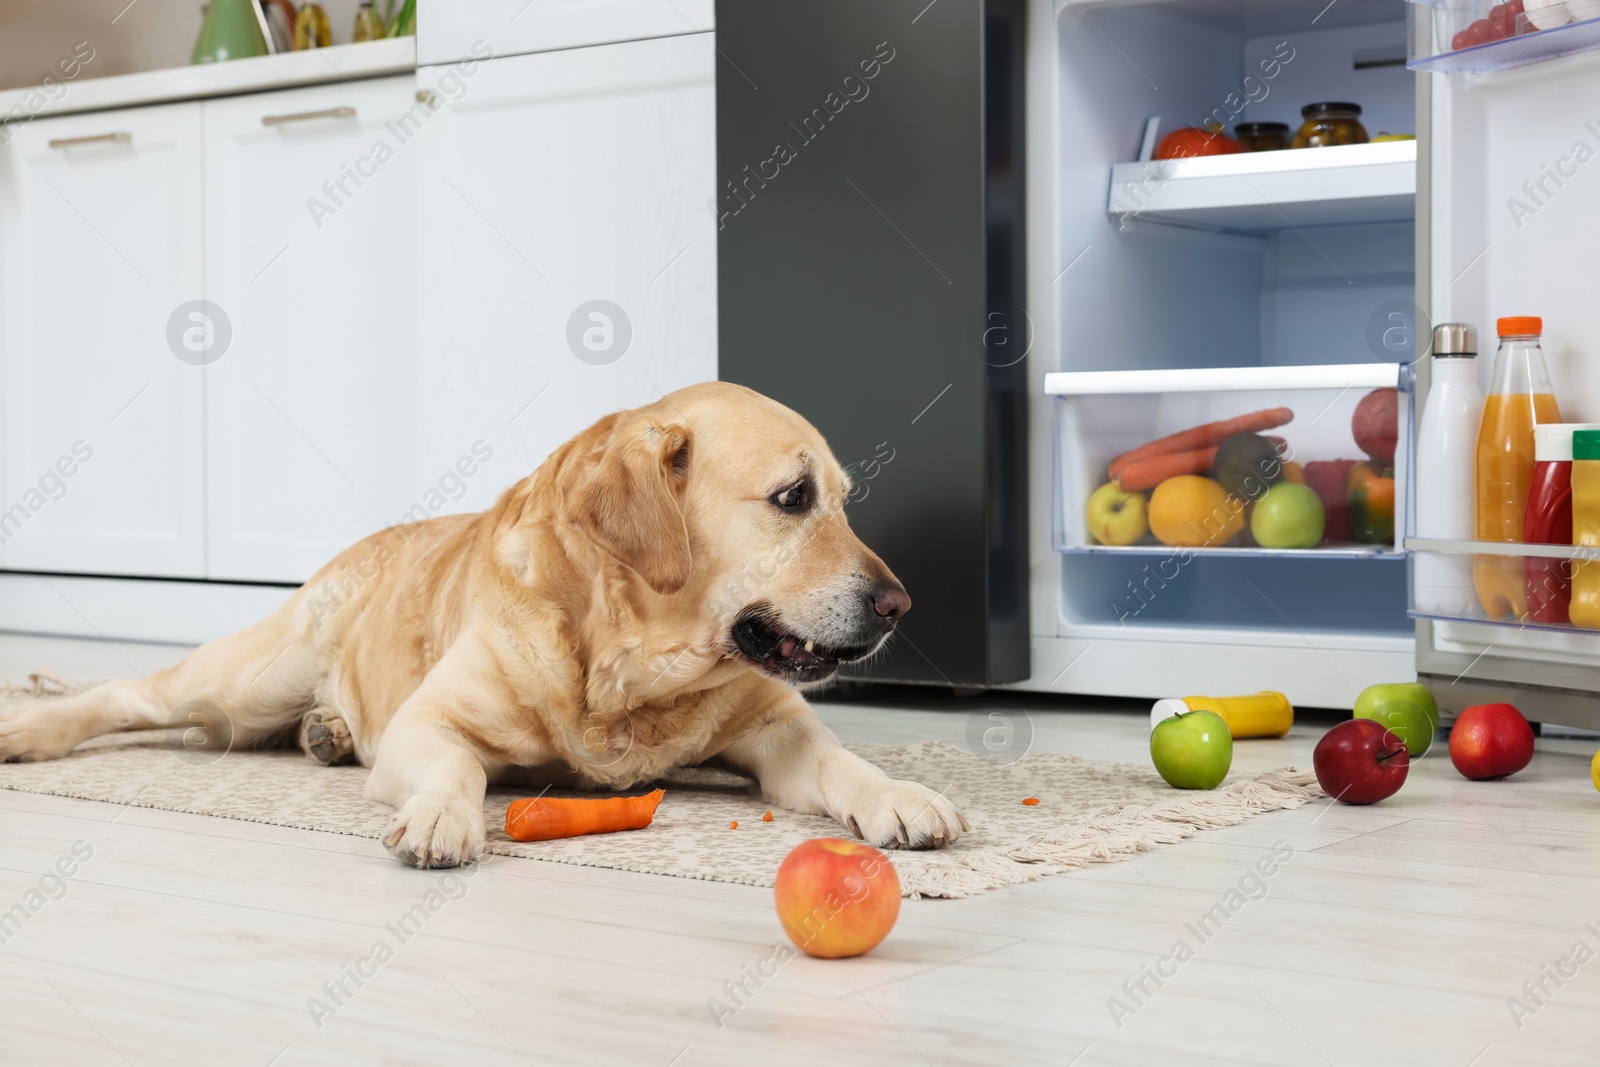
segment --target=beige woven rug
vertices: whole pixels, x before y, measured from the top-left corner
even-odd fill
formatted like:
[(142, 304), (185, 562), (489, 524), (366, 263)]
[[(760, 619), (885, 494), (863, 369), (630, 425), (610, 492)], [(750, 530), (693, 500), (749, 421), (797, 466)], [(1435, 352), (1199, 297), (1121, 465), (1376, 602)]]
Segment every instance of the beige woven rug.
[[(996, 766), (946, 742), (929, 741), (907, 747), (851, 744), (850, 748), (894, 777), (916, 780), (951, 797), (973, 827), (954, 847), (938, 852), (890, 852), (907, 897), (965, 897), (1102, 862), (1117, 861), (1205, 830), (1238, 824), (1260, 813), (1299, 807), (1323, 795), (1310, 771), (1288, 768), (1253, 776), (1235, 776), (1211, 792), (1174, 791), (1148, 766), (1099, 762), (1053, 753), (1032, 753), (1007, 766)], [(317, 766), (297, 751), (235, 751), (222, 756), (185, 750), (176, 735), (151, 731), (95, 738), (61, 761), (0, 765), (0, 788), (214, 816), (374, 839), (373, 852), (393, 810), (362, 798), (365, 768)], [(692, 771), (670, 782), (653, 824), (644, 830), (538, 843), (515, 843), (502, 833), (508, 802), (530, 791), (490, 791), (486, 803), (490, 851), (499, 855), (768, 887), (788, 850), (809, 838), (849, 836), (833, 819), (773, 810), (773, 822), (761, 821), (767, 807), (747, 780), (711, 771)], [(0, 684), (0, 709), (25, 698), (29, 690)]]

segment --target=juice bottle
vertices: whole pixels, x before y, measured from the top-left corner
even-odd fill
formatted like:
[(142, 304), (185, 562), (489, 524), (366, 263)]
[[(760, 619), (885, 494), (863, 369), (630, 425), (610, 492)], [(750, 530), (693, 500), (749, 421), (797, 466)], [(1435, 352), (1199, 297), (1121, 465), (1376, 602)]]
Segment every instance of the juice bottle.
[[(1534, 426), (1562, 421), (1541, 350), (1542, 320), (1534, 315), (1500, 318), (1496, 324), (1500, 340), (1476, 445), (1476, 530), (1477, 540), (1520, 543), (1525, 541), (1524, 516), (1535, 463)], [(1489, 618), (1511, 616), (1520, 619), (1528, 615), (1523, 562), (1519, 557), (1476, 556), (1474, 560), (1474, 584), (1482, 609)]]
[(1574, 625), (1587, 628), (1600, 628), (1600, 559), (1594, 558), (1595, 552), (1600, 550), (1600, 430), (1581, 430), (1573, 433), (1572, 500), (1573, 544), (1592, 550), (1588, 559), (1580, 557), (1573, 561), (1570, 609), (1570, 620)]

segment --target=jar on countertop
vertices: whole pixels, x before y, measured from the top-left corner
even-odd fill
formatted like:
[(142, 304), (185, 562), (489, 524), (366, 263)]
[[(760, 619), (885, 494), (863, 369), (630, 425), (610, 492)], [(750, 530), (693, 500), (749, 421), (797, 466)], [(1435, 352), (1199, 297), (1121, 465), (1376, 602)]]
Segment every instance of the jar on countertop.
[(1370, 137), (1359, 120), (1362, 109), (1358, 104), (1343, 102), (1321, 102), (1307, 105), (1302, 108), (1303, 123), (1294, 139), (1292, 147), (1297, 148), (1319, 147), (1369, 143)]

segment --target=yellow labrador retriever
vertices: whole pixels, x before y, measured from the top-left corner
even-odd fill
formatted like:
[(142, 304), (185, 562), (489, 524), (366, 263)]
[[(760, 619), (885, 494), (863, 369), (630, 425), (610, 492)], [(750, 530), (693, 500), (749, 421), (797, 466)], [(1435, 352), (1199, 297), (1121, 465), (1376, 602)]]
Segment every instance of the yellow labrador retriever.
[(262, 623), (206, 645), (148, 680), (108, 682), (78, 696), (10, 708), (0, 723), (0, 759), (57, 759), (86, 739), (112, 731), (166, 726), (189, 702), (206, 701), (225, 712), (234, 745), (265, 744), (299, 729), (307, 752), (326, 763), (348, 754), (371, 768), (365, 795), (398, 808), (383, 840), (403, 861), (423, 868), (465, 863), (485, 847), (485, 784), (535, 774), (593, 787), (626, 788), (683, 766), (715, 760), (753, 776), (769, 802), (796, 812), (829, 814), (878, 847), (941, 848), (967, 827), (952, 802), (920, 784), (892, 779), (842, 747), (796, 689), (832, 679), (840, 664), (867, 658), (886, 641), (911, 602), (883, 561), (854, 537), (843, 512), (849, 481), (816, 429), (791, 410), (742, 386), (710, 382), (680, 390), (649, 406), (608, 416), (567, 443), (484, 513), (444, 517), (386, 529), (344, 551)]

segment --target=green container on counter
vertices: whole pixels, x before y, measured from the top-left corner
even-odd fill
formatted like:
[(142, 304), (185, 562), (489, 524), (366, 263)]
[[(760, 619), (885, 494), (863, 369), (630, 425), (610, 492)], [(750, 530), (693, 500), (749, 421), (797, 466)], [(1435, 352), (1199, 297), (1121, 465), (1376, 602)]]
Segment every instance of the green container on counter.
[(209, 0), (202, 27), (191, 57), (191, 64), (219, 62), (269, 54), (269, 49), (254, 8), (255, 0)]

